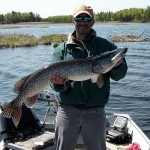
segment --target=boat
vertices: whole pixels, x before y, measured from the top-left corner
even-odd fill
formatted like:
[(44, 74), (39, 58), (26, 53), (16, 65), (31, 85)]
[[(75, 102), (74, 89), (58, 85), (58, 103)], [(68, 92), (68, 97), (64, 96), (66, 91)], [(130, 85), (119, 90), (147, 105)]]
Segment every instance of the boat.
[[(54, 127), (55, 117), (57, 113), (57, 102), (55, 94), (53, 93), (49, 90), (45, 90), (38, 94), (38, 98), (36, 99), (40, 102), (38, 103), (45, 101), (48, 105), (48, 109), (45, 115), (43, 116), (37, 114), (32, 110), (24, 105), (23, 106), (23, 114), (21, 120), (21, 125), (18, 125), (18, 128), (15, 128), (14, 125), (9, 126), (11, 125), (9, 124), (13, 124), (11, 119), (9, 118), (4, 118), (0, 117), (0, 128), (1, 138), (0, 149), (6, 148), (4, 149), (23, 150), (54, 150)], [(109, 116), (107, 116), (106, 133), (106, 140), (107, 150), (133, 150), (132, 147), (137, 146), (139, 149), (136, 150), (150, 150), (150, 141), (149, 139), (128, 114), (120, 114), (116, 113)], [(33, 121), (32, 122), (36, 124), (40, 130), (38, 132), (36, 128), (36, 130), (31, 128), (31, 120), (30, 123), (30, 128), (23, 124), (26, 124), (24, 120), (29, 118)], [(81, 136), (79, 136), (76, 147), (76, 150), (84, 150), (84, 144)], [(3, 109), (7, 104), (6, 102), (2, 102), (1, 105), (1, 111), (3, 111)], [(8, 128), (13, 128), (13, 135), (15, 132), (15, 137), (13, 137), (14, 135), (10, 137), (10, 129)], [(31, 135), (30, 131), (35, 131), (34, 135)], [(29, 120), (25, 121), (29, 123)], [(19, 139), (16, 135), (18, 136), (19, 134)], [(26, 136), (23, 135), (26, 134)], [(28, 136), (27, 134), (28, 131)]]

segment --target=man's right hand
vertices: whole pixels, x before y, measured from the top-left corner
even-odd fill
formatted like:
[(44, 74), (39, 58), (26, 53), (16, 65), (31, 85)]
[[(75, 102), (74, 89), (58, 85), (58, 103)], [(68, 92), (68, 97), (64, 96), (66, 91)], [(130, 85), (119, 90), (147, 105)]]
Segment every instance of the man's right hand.
[(62, 76), (62, 75), (58, 73), (58, 74), (53, 75), (50, 80), (51, 80), (51, 83), (60, 84), (65, 84), (66, 81), (68, 81), (68, 77), (66, 76)]

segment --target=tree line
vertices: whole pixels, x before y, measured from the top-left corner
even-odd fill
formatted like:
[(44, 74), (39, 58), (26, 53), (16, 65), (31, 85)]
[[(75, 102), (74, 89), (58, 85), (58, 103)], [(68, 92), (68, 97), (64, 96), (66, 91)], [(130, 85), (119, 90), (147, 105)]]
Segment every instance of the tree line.
[(10, 24), (24, 22), (41, 22), (42, 19), (39, 14), (35, 14), (32, 12), (26, 13), (22, 13), (13, 11), (10, 13), (8, 13), (4, 15), (5, 14), (0, 14), (0, 24)]
[[(94, 18), (96, 22), (101, 21), (103, 22), (108, 21), (112, 21), (129, 22), (142, 22), (142, 23), (146, 22), (150, 22), (150, 6), (148, 6), (148, 7), (144, 9), (142, 8), (133, 8), (121, 10), (114, 13), (109, 11), (110, 12), (102, 12), (95, 14), (95, 16)], [(0, 24), (7, 24), (25, 22), (42, 22), (59, 23), (71, 23), (72, 21), (72, 15), (53, 16), (51, 16), (47, 17), (49, 18), (41, 18), (39, 14), (35, 14), (32, 12), (26, 13), (22, 13), (13, 11), (10, 13), (4, 14), (0, 14)]]
[(95, 20), (98, 21), (113, 21), (128, 22), (150, 22), (150, 7), (149, 5), (146, 9), (138, 8), (133, 8), (121, 10), (114, 13), (112, 12), (106, 12), (108, 13), (102, 12), (95, 15)]

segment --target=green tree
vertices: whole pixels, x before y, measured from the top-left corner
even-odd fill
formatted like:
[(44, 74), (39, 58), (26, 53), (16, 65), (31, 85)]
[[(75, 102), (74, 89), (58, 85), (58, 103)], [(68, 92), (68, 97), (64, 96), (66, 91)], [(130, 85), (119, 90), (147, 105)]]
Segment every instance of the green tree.
[(0, 24), (4, 24), (4, 15), (2, 14), (0, 14)]

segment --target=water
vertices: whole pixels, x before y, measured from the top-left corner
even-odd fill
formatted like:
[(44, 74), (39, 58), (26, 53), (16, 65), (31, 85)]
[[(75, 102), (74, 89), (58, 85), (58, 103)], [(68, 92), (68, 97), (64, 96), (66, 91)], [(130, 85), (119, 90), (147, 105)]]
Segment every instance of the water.
[[(115, 43), (119, 47), (128, 47), (129, 49), (127, 53), (126, 59), (129, 67), (128, 72), (125, 78), (117, 82), (111, 80), (111, 91), (110, 100), (106, 107), (106, 111), (108, 115), (114, 113), (128, 113), (142, 130), (143, 130), (150, 139), (150, 75), (150, 42), (127, 42), (125, 43)], [(23, 77), (44, 66), (51, 63), (51, 56), (54, 48), (50, 46), (44, 46), (39, 46), (28, 48), (14, 48), (0, 49), (0, 103), (2, 100), (11, 101), (16, 95), (13, 91), (13, 87), (16, 81)], [(113, 35), (130, 34), (139, 35), (144, 32), (143, 36), (150, 36), (150, 24), (128, 24), (124, 25), (102, 24), (95, 24), (94, 28), (99, 36), (106, 37), (109, 35)], [(33, 35), (37, 37), (44, 35), (58, 33), (63, 33), (68, 34), (74, 29), (73, 25), (52, 25), (46, 28), (27, 28), (5, 29), (0, 29), (0, 34), (11, 33), (20, 33)], [(45, 103), (41, 104), (37, 103), (34, 109), (40, 114), (44, 114), (47, 109), (47, 105)]]

